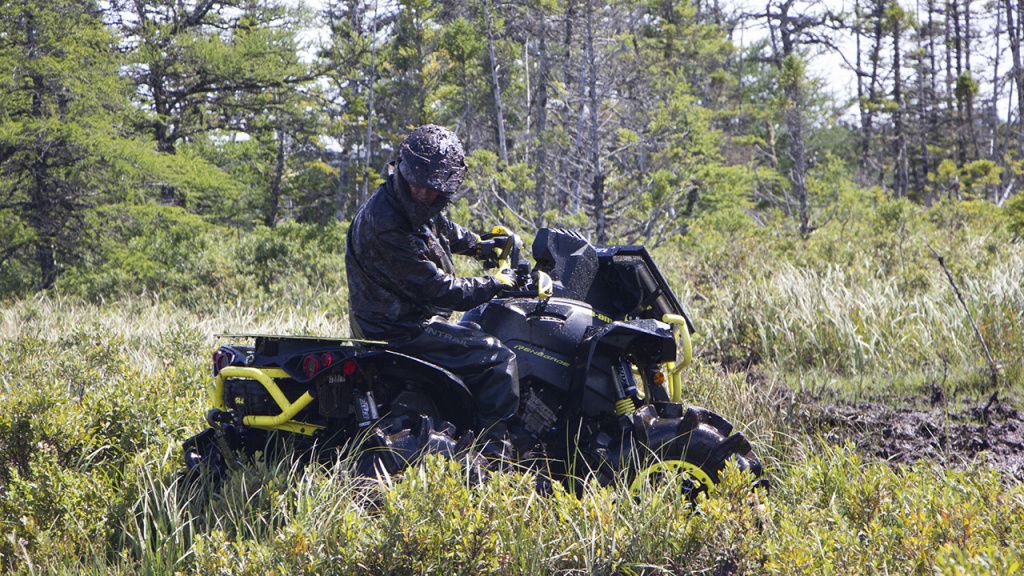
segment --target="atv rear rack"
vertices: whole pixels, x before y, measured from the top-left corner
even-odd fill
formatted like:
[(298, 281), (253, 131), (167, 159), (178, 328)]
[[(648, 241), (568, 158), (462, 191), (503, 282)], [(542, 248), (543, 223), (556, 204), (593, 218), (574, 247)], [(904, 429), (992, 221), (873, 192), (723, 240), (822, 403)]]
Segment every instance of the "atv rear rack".
[(222, 333), (213, 335), (217, 338), (256, 338), (275, 339), (324, 341), (339, 342), (370, 345), (377, 346), (384, 346), (388, 344), (386, 341), (362, 339), (347, 337), (317, 336), (313, 335), (292, 335), (261, 333)]

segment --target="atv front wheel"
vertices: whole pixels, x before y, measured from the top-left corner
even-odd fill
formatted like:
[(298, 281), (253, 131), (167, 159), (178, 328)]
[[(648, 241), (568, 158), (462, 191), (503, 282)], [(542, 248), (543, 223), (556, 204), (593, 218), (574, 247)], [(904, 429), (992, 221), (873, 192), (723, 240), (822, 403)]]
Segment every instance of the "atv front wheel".
[(686, 481), (685, 491), (693, 497), (702, 492), (711, 492), (719, 480), (719, 476), (729, 462), (733, 462), (741, 470), (748, 470), (756, 477), (761, 477), (762, 467), (749, 442), (742, 433), (732, 433), (733, 426), (720, 415), (700, 407), (685, 407), (672, 403), (660, 403), (653, 405), (645, 405), (633, 414), (631, 430), (625, 435), (619, 450), (609, 450), (606, 454), (618, 456), (608, 463), (618, 470), (625, 468), (630, 471), (628, 477), (630, 490), (635, 492), (669, 472), (679, 473)]
[(665, 460), (653, 464), (645, 468), (638, 473), (629, 486), (629, 492), (635, 496), (640, 496), (646, 487), (657, 482), (662, 477), (670, 473), (678, 474), (684, 483), (684, 491), (689, 495), (695, 496), (700, 493), (709, 493), (714, 490), (715, 482), (696, 464), (683, 460)]

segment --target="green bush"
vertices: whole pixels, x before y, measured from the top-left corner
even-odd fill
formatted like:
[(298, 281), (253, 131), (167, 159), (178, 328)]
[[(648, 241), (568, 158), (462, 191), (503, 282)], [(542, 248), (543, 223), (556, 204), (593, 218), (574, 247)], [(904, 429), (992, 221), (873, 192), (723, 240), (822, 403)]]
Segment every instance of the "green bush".
[(172, 297), (186, 293), (197, 286), (209, 286), (216, 278), (216, 262), (207, 259), (211, 246), (218, 235), (227, 235), (225, 230), (219, 230), (198, 216), (178, 207), (149, 204), (117, 204), (97, 208), (88, 215), (82, 261), (59, 278), (58, 289), (65, 292), (95, 298), (116, 296), (122, 294), (154, 293)]
[(258, 226), (248, 231), (213, 224), (181, 208), (148, 204), (140, 205), (123, 204), (102, 207), (90, 213), (80, 260), (60, 277), (56, 291), (96, 301), (138, 295), (146, 295), (192, 307), (208, 309), (227, 301), (256, 303), (271, 298), (308, 302), (327, 292), (340, 296), (332, 300), (331, 309), (343, 314), (345, 279), (344, 257), (346, 225), (334, 222), (322, 225), (286, 222), (274, 228)]
[(1005, 210), (1006, 216), (1009, 221), (1009, 227), (1013, 234), (1019, 239), (1024, 238), (1024, 195), (1017, 195), (1006, 203)]

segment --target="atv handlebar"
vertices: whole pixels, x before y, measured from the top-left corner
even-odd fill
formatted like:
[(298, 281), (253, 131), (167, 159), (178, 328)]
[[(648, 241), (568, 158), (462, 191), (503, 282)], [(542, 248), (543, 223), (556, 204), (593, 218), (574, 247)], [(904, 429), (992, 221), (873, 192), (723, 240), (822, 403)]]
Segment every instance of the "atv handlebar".
[(478, 246), (478, 251), (481, 255), (482, 264), (485, 269), (497, 268), (502, 271), (514, 269), (523, 264), (529, 265), (522, 256), (524, 244), (519, 236), (511, 233), (505, 234), (499, 234), (485, 233), (480, 236), (480, 242)]
[(542, 271), (538, 271), (528, 272), (524, 275), (520, 275), (518, 269), (516, 272), (508, 271), (516, 280), (517, 284), (515, 289), (505, 290), (500, 295), (501, 297), (514, 298), (535, 298), (543, 300), (550, 298), (553, 294), (553, 282), (549, 275)]
[(545, 272), (536, 270), (531, 272), (528, 267), (528, 263), (524, 261), (514, 270), (505, 269), (502, 271), (514, 279), (515, 287), (501, 291), (499, 296), (509, 298), (534, 298), (545, 300), (553, 296), (553, 282), (550, 276)]
[(516, 234), (492, 235), (483, 237), (488, 241), (494, 241), (503, 246), (500, 256), (495, 260), (484, 260), (484, 268), (496, 267), (502, 272), (513, 278), (514, 287), (502, 291), (500, 296), (515, 298), (536, 298), (545, 300), (553, 295), (554, 286), (551, 277), (545, 272), (538, 270), (531, 271), (529, 261), (522, 257), (523, 251), (523, 243), (520, 237)]

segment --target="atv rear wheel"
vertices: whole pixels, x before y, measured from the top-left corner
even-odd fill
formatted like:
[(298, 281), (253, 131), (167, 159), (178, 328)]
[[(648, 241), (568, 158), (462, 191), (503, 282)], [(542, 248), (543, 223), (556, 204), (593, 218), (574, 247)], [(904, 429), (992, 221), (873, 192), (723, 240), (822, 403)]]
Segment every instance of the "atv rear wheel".
[(356, 462), (356, 472), (362, 476), (373, 477), (383, 474), (392, 475), (397, 474), (427, 455), (436, 454), (452, 459), (468, 452), (474, 436), (470, 433), (464, 434), (456, 440), (456, 427), (445, 420), (437, 420), (425, 415), (407, 415), (384, 419), (372, 428), (364, 438), (355, 448), (358, 454)]
[[(188, 483), (193, 483), (203, 476), (214, 478), (220, 478), (225, 474), (229, 466), (229, 460), (225, 457), (223, 444), (230, 444), (223, 431), (211, 427), (190, 438), (183, 443), (183, 456), (185, 467), (185, 478)], [(234, 447), (227, 445), (228, 451), (234, 451)]]

